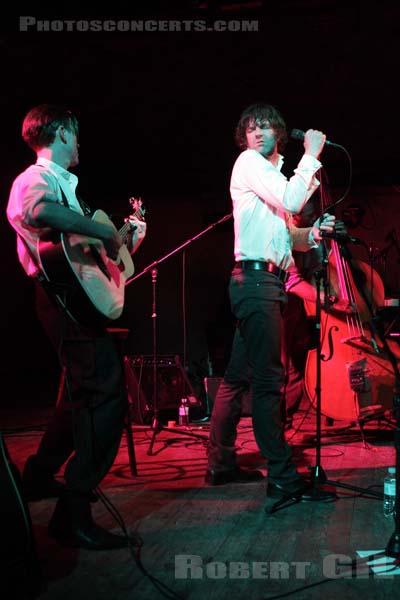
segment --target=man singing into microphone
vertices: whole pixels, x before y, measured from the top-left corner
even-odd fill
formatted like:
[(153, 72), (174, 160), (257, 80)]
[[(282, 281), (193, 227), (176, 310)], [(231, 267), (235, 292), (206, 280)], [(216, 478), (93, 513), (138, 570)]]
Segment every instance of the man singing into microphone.
[(309, 129), (304, 135), (304, 154), (289, 181), (281, 172), (283, 158), (281, 154), (287, 140), (285, 121), (277, 109), (267, 104), (254, 104), (243, 111), (236, 129), (236, 142), (242, 151), (233, 167), (230, 188), (233, 206), (235, 240), (234, 245), (235, 264), (231, 277), (229, 291), (232, 310), (237, 322), (230, 360), (216, 397), (212, 411), (206, 483), (215, 485), (232, 482), (243, 483), (259, 480), (262, 472), (245, 470), (238, 467), (235, 445), (236, 429), (240, 416), (242, 394), (250, 387), (252, 392), (254, 435), (259, 448), (268, 463), (268, 496), (281, 496), (301, 493), (303, 499), (307, 499), (307, 484), (298, 472), (292, 460), (290, 446), (285, 442), (281, 414), (281, 390), (283, 382), (283, 366), (281, 360), (281, 314), (286, 302), (285, 281), (293, 264), (292, 249), (305, 251), (317, 246), (321, 238), (321, 231), (333, 232), (335, 218), (329, 214), (316, 221), (312, 227), (297, 229), (292, 222), (292, 215), (300, 212), (319, 185), (316, 175), (321, 166), (319, 158), (326, 140), (325, 135), (319, 131)]

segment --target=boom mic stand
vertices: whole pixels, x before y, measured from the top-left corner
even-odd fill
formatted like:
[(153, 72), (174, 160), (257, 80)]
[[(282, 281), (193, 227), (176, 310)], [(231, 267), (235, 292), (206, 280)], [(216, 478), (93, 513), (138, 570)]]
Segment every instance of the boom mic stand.
[[(126, 283), (126, 286), (130, 284), (135, 280), (150, 271), (152, 279), (152, 331), (153, 335), (152, 339), (153, 347), (153, 405), (154, 414), (151, 429), (152, 427), (153, 433), (149, 448), (147, 452), (149, 456), (154, 455), (153, 451), (153, 447), (157, 434), (163, 430), (170, 431), (176, 434), (198, 438), (208, 441), (208, 437), (185, 430), (181, 431), (176, 428), (171, 428), (165, 427), (159, 417), (159, 408), (157, 382), (157, 320), (156, 297), (156, 287), (158, 271), (157, 266), (201, 237), (216, 226), (226, 221), (232, 217), (232, 212), (213, 223), (193, 237), (188, 239), (182, 244), (158, 260), (154, 261)], [(187, 366), (183, 365), (184, 369)]]

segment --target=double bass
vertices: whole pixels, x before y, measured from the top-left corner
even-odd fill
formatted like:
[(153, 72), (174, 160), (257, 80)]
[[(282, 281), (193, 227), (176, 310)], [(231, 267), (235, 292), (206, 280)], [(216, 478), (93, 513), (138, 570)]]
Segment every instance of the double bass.
[[(331, 249), (327, 263), (327, 270), (330, 293), (338, 299), (337, 305), (342, 310), (335, 310), (321, 311), (321, 389), (320, 405), (322, 414), (333, 419), (357, 422), (368, 416), (382, 414), (393, 407), (395, 380), (395, 366), (392, 360), (399, 361), (399, 346), (394, 342), (386, 339), (378, 333), (373, 320), (377, 308), (383, 306), (385, 294), (383, 283), (378, 273), (363, 261), (352, 258), (346, 245), (332, 238)], [(317, 349), (309, 350), (305, 372), (305, 388), (311, 404), (315, 406), (316, 400), (315, 396), (317, 380)], [(305, 308), (310, 314), (310, 306)]]

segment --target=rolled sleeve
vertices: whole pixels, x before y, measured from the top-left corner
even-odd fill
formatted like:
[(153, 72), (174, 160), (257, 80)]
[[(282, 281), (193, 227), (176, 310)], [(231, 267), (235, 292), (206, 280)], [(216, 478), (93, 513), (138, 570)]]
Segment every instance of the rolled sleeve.
[(41, 172), (36, 172), (28, 180), (20, 182), (20, 188), (18, 196), (21, 200), (21, 223), (29, 227), (40, 228), (34, 216), (34, 210), (39, 203), (46, 202), (59, 202), (58, 195), (58, 184), (56, 178), (50, 174)]

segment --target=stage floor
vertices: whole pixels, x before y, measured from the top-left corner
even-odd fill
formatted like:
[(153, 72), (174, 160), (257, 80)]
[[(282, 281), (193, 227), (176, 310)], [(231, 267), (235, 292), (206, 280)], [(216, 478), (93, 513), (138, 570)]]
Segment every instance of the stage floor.
[[(394, 566), (388, 567), (386, 575), (379, 575), (360, 563), (356, 569), (337, 565), (339, 554), (344, 564), (358, 557), (358, 551), (374, 552), (385, 548), (395, 528), (394, 518), (383, 516), (381, 500), (368, 491), (382, 492), (384, 475), (388, 466), (395, 464), (394, 429), (387, 420), (372, 420), (364, 424), (366, 445), (357, 426), (338, 421), (329, 427), (322, 423), (321, 454), (320, 465), (328, 480), (363, 488), (365, 492), (336, 487), (337, 499), (332, 502), (297, 503), (268, 515), (265, 511), (265, 482), (207, 487), (204, 482), (209, 424), (207, 420), (200, 423), (193, 423), (184, 436), (167, 428), (156, 434), (152, 455), (148, 454), (153, 432), (148, 426), (132, 425), (138, 476), (131, 474), (125, 434), (113, 468), (102, 483), (101, 489), (123, 518), (125, 525), (142, 545), (140, 549), (94, 552), (62, 548), (47, 536), (47, 525), (56, 500), (45, 500), (28, 503), (46, 588), (40, 596), (44, 600), (84, 599), (109, 600), (154, 600), (161, 597), (203, 600), (263, 599), (286, 597), (291, 591), (296, 599), (338, 598), (342, 600), (360, 597), (373, 600), (398, 597), (399, 581)], [(47, 407), (0, 411), (1, 429), (12, 460), (21, 470), (27, 457), (34, 452), (52, 409)], [(298, 469), (304, 473), (316, 465), (315, 414), (311, 407), (298, 412), (295, 422), (300, 431), (288, 433)], [(241, 466), (260, 468), (266, 474), (266, 463), (257, 450), (252, 431), (251, 416), (240, 420), (237, 444)], [(98, 501), (93, 507), (94, 518), (102, 525), (116, 532), (121, 531), (118, 524), (102, 502)], [(3, 599), (12, 597), (2, 592)]]

